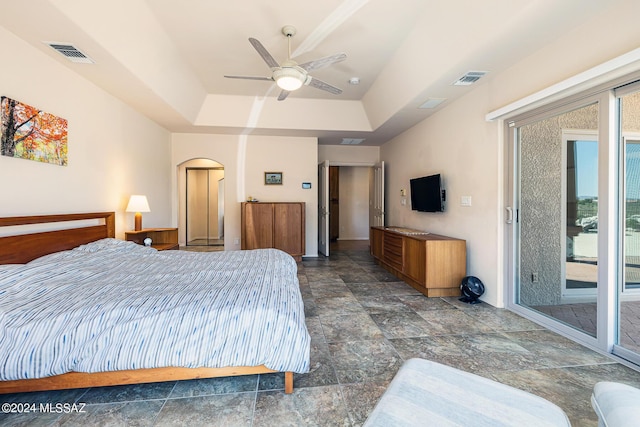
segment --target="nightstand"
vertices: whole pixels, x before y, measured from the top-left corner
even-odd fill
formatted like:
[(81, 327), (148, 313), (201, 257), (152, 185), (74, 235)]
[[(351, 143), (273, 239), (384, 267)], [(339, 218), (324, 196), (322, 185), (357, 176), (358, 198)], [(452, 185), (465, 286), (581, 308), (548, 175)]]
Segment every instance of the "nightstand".
[(151, 248), (152, 247), (158, 250), (175, 250), (179, 249), (178, 238), (178, 228), (149, 228), (138, 231), (125, 231), (125, 240), (132, 241), (141, 245), (144, 245), (144, 239), (151, 238), (152, 242)]

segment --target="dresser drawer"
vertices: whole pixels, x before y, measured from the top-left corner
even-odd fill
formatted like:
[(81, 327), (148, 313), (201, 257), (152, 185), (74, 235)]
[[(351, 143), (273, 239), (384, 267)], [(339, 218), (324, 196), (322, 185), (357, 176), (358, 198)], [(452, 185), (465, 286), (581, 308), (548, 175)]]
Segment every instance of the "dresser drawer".
[(383, 258), (386, 263), (395, 268), (402, 270), (403, 262), (403, 240), (401, 236), (390, 234), (385, 234), (383, 242)]

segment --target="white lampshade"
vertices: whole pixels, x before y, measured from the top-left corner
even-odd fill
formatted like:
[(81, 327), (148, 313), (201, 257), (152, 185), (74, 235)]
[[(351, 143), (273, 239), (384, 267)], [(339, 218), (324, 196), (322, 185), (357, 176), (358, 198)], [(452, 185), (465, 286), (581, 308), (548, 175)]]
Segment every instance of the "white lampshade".
[(150, 212), (149, 205), (146, 196), (142, 195), (131, 195), (126, 209), (127, 212)]

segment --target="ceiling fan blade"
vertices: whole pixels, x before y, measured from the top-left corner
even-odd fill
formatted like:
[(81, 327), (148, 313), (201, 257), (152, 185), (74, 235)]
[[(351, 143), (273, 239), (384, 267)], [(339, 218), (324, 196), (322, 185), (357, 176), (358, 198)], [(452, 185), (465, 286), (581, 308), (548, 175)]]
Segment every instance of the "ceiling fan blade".
[(290, 92), (291, 91), (284, 90), (283, 89), (277, 99), (278, 101), (282, 101), (286, 99)]
[(249, 40), (252, 45), (267, 64), (271, 68), (278, 68), (279, 66), (278, 62), (274, 58), (258, 40), (254, 38), (249, 38)]
[(241, 79), (256, 80), (273, 81), (273, 79), (269, 77), (264, 77), (244, 76), (238, 76), (228, 75), (224, 75), (225, 78)]
[(342, 90), (325, 82), (324, 82), (313, 77), (310, 78), (308, 85), (337, 95), (342, 93)]
[(306, 70), (306, 71), (310, 71), (324, 67), (345, 60), (347, 56), (345, 53), (339, 53), (334, 55), (307, 62), (299, 65), (298, 66)]

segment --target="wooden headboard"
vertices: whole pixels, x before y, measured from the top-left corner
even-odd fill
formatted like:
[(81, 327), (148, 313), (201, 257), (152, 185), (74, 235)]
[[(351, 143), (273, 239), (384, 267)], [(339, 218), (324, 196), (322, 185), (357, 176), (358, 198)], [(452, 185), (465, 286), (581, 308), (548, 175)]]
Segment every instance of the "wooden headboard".
[(50, 215), (10, 217), (0, 217), (0, 227), (17, 226), (28, 226), (38, 224), (51, 224), (70, 221), (101, 220), (99, 225), (81, 225), (77, 227), (51, 231), (47, 231), (24, 234), (18, 234), (0, 237), (0, 264), (19, 264), (26, 263), (36, 258), (52, 253), (70, 249), (102, 238), (115, 237), (115, 212), (101, 212), (99, 213), (89, 213)]

